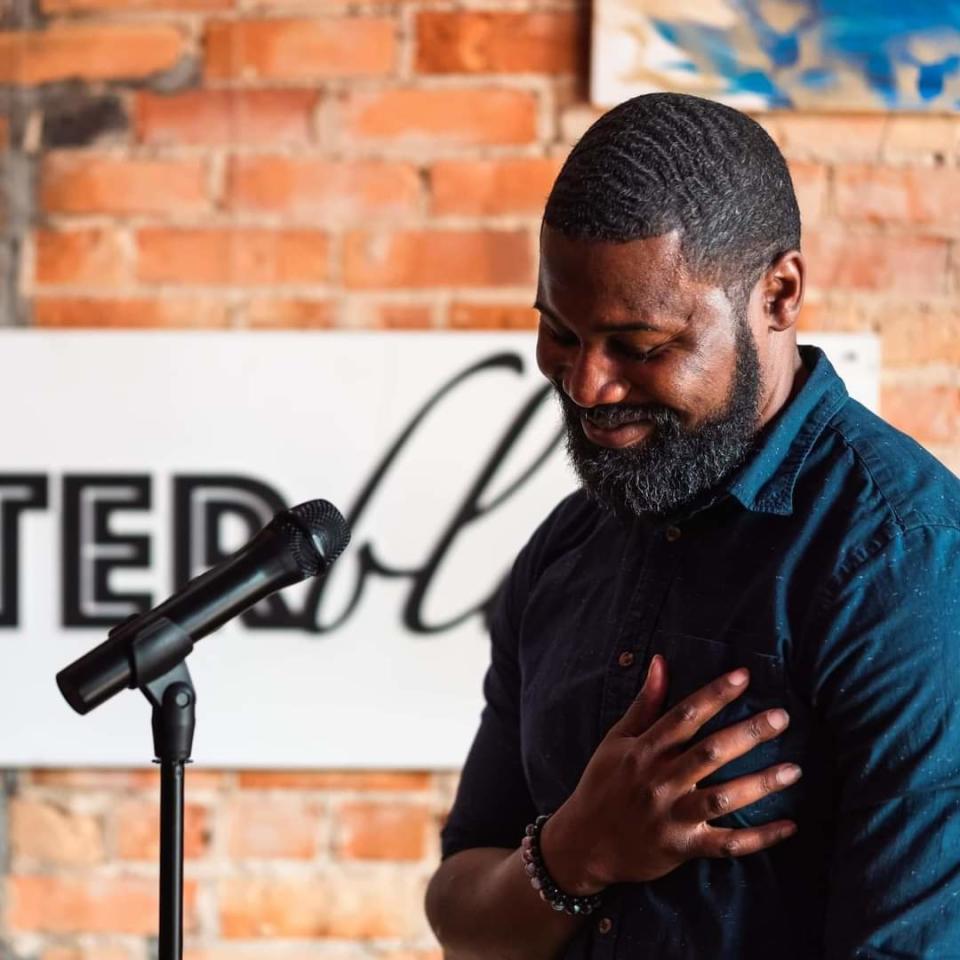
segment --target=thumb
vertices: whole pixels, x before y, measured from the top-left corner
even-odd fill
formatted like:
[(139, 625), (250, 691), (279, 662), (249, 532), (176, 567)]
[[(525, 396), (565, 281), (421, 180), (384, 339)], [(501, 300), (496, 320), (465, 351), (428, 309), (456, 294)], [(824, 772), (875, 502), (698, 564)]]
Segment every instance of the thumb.
[(638, 736), (651, 726), (659, 715), (665, 699), (668, 685), (666, 660), (662, 655), (658, 654), (653, 657), (643, 685), (640, 691), (619, 721), (611, 728), (611, 732), (618, 736)]

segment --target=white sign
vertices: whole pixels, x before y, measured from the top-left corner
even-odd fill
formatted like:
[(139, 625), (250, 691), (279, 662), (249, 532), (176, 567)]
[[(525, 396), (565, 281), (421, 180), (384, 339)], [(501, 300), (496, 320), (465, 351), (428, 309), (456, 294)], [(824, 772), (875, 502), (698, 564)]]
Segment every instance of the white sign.
[[(0, 449), (0, 665), (5, 682), (0, 709), (0, 765), (146, 765), (152, 757), (149, 705), (137, 690), (127, 690), (82, 718), (68, 707), (53, 682), (56, 672), (104, 639), (108, 625), (161, 601), (179, 584), (242, 545), (281, 507), (320, 497), (334, 502), (351, 520), (352, 542), (326, 579), (292, 586), (199, 643), (188, 661), (198, 695), (194, 759), (210, 767), (448, 768), (460, 766), (477, 725), (489, 645), (481, 613), (522, 544), (554, 504), (575, 486), (559, 443), (559, 412), (534, 362), (534, 336), (529, 333), (220, 333), (3, 331), (0, 401), (6, 413)], [(875, 338), (817, 336), (858, 398), (875, 406), (878, 362)]]

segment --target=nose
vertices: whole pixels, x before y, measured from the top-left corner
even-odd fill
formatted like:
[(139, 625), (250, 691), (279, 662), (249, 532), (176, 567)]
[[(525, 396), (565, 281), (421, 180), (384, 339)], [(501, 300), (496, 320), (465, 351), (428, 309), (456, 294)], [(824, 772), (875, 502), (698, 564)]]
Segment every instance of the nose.
[(590, 408), (601, 405), (623, 403), (629, 394), (630, 386), (623, 376), (617, 364), (599, 350), (581, 347), (564, 368), (560, 377), (562, 386), (567, 396), (582, 408)]

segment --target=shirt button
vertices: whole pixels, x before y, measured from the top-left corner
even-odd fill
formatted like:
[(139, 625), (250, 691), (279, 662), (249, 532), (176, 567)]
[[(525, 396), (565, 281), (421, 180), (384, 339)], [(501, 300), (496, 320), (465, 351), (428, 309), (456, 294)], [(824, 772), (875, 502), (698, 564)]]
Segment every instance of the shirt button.
[(597, 930), (599, 934), (606, 935), (612, 929), (613, 923), (609, 917), (602, 917), (597, 924)]
[(679, 527), (673, 526), (668, 526), (665, 531), (665, 537), (668, 542), (676, 542), (681, 536), (682, 532)]
[(630, 667), (634, 662), (635, 657), (633, 653), (629, 651), (623, 651), (618, 658), (618, 664), (624, 668)]

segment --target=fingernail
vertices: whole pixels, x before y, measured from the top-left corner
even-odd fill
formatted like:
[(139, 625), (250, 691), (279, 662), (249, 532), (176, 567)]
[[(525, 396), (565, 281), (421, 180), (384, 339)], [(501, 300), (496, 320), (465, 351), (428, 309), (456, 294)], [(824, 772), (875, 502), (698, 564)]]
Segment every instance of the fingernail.
[(774, 729), (779, 730), (783, 729), (787, 725), (789, 718), (787, 712), (781, 709), (777, 709), (768, 713), (767, 718), (769, 723)]
[(781, 831), (780, 836), (781, 839), (785, 839), (790, 837), (797, 833), (798, 829), (797, 825), (791, 825), (786, 827)]
[(646, 676), (645, 681), (649, 679), (653, 671), (654, 665), (659, 658), (660, 660), (660, 656), (661, 655), (657, 654), (652, 657)]
[(802, 770), (800, 766), (794, 764), (781, 768), (777, 773), (776, 778), (779, 784), (791, 784), (799, 780), (802, 775)]
[(745, 684), (749, 676), (749, 671), (745, 668), (741, 668), (728, 675), (728, 680), (731, 685), (736, 686), (741, 686)]

